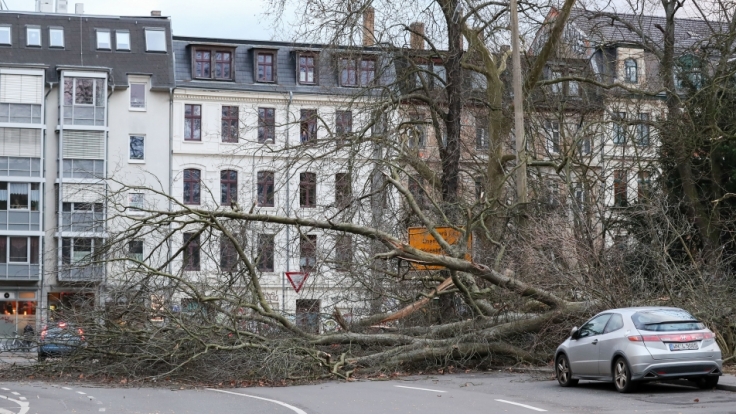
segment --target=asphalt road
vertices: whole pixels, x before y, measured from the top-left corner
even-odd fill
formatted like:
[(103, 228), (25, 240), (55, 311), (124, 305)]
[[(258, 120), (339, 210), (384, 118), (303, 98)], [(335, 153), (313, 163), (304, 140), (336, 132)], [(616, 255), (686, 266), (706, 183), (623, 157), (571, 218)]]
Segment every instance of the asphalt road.
[(736, 392), (716, 390), (705, 391), (690, 387), (666, 384), (647, 384), (634, 394), (618, 394), (611, 384), (583, 382), (577, 387), (564, 389), (545, 376), (494, 372), (485, 373), (412, 377), (388, 381), (333, 382), (316, 385), (279, 388), (207, 389), (172, 390), (163, 388), (113, 388), (93, 387), (88, 384), (28, 382), (0, 383), (0, 414), (132, 413), (181, 414), (189, 413), (286, 414), (361, 414), (375, 413), (428, 414), (465, 414), (484, 413), (533, 414), (539, 412), (562, 413), (681, 413), (736, 414)]

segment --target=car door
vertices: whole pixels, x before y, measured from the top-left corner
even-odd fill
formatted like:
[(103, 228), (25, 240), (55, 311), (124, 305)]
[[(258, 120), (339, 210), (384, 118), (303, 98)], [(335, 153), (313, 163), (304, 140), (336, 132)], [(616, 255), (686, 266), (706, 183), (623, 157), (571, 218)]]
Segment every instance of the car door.
[(611, 363), (614, 352), (622, 346), (622, 341), (629, 341), (624, 336), (623, 328), (624, 324), (622, 315), (618, 314), (612, 314), (604, 329), (603, 333), (598, 336), (598, 342), (597, 347), (599, 348), (598, 365), (599, 375), (604, 376), (611, 377)]
[(576, 333), (575, 338), (571, 338), (570, 344), (568, 348), (568, 356), (573, 374), (577, 376), (598, 376), (599, 347), (597, 345), (599, 341), (598, 335), (602, 334), (611, 314), (602, 314), (595, 317), (583, 325)]

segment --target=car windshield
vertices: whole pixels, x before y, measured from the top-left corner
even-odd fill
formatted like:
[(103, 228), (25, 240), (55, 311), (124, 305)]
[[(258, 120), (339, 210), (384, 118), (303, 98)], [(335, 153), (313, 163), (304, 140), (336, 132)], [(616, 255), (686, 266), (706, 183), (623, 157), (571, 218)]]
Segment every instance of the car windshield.
[(651, 331), (681, 331), (700, 330), (705, 328), (704, 324), (699, 321), (686, 311), (679, 309), (659, 309), (657, 310), (643, 311), (632, 314), (632, 320), (637, 329)]

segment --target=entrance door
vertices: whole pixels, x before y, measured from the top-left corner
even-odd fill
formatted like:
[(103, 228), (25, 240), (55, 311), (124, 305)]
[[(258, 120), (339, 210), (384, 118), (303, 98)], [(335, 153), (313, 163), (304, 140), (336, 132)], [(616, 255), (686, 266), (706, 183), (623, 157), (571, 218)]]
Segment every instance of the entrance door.
[(319, 334), (320, 328), (320, 300), (298, 299), (296, 302), (296, 325), (300, 328), (310, 333)]

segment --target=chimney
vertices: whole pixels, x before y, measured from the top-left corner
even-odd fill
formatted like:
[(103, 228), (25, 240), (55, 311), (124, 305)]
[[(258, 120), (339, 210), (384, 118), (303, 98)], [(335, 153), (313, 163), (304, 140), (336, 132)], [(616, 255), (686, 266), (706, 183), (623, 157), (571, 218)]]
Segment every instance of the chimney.
[(374, 25), (375, 11), (373, 7), (367, 6), (363, 13), (363, 46), (374, 46), (375, 42), (374, 29)]
[(56, 13), (64, 14), (68, 13), (68, 0), (57, 0), (56, 9)]
[(153, 17), (161, 17), (161, 11), (159, 10), (154, 10), (149, 14)]
[(424, 34), (424, 24), (419, 22), (415, 22), (410, 25), (410, 48), (417, 50), (424, 50), (425, 43)]
[(84, 4), (82, 3), (76, 3), (75, 6), (75, 14), (82, 15), (80, 14), (84, 14)]

